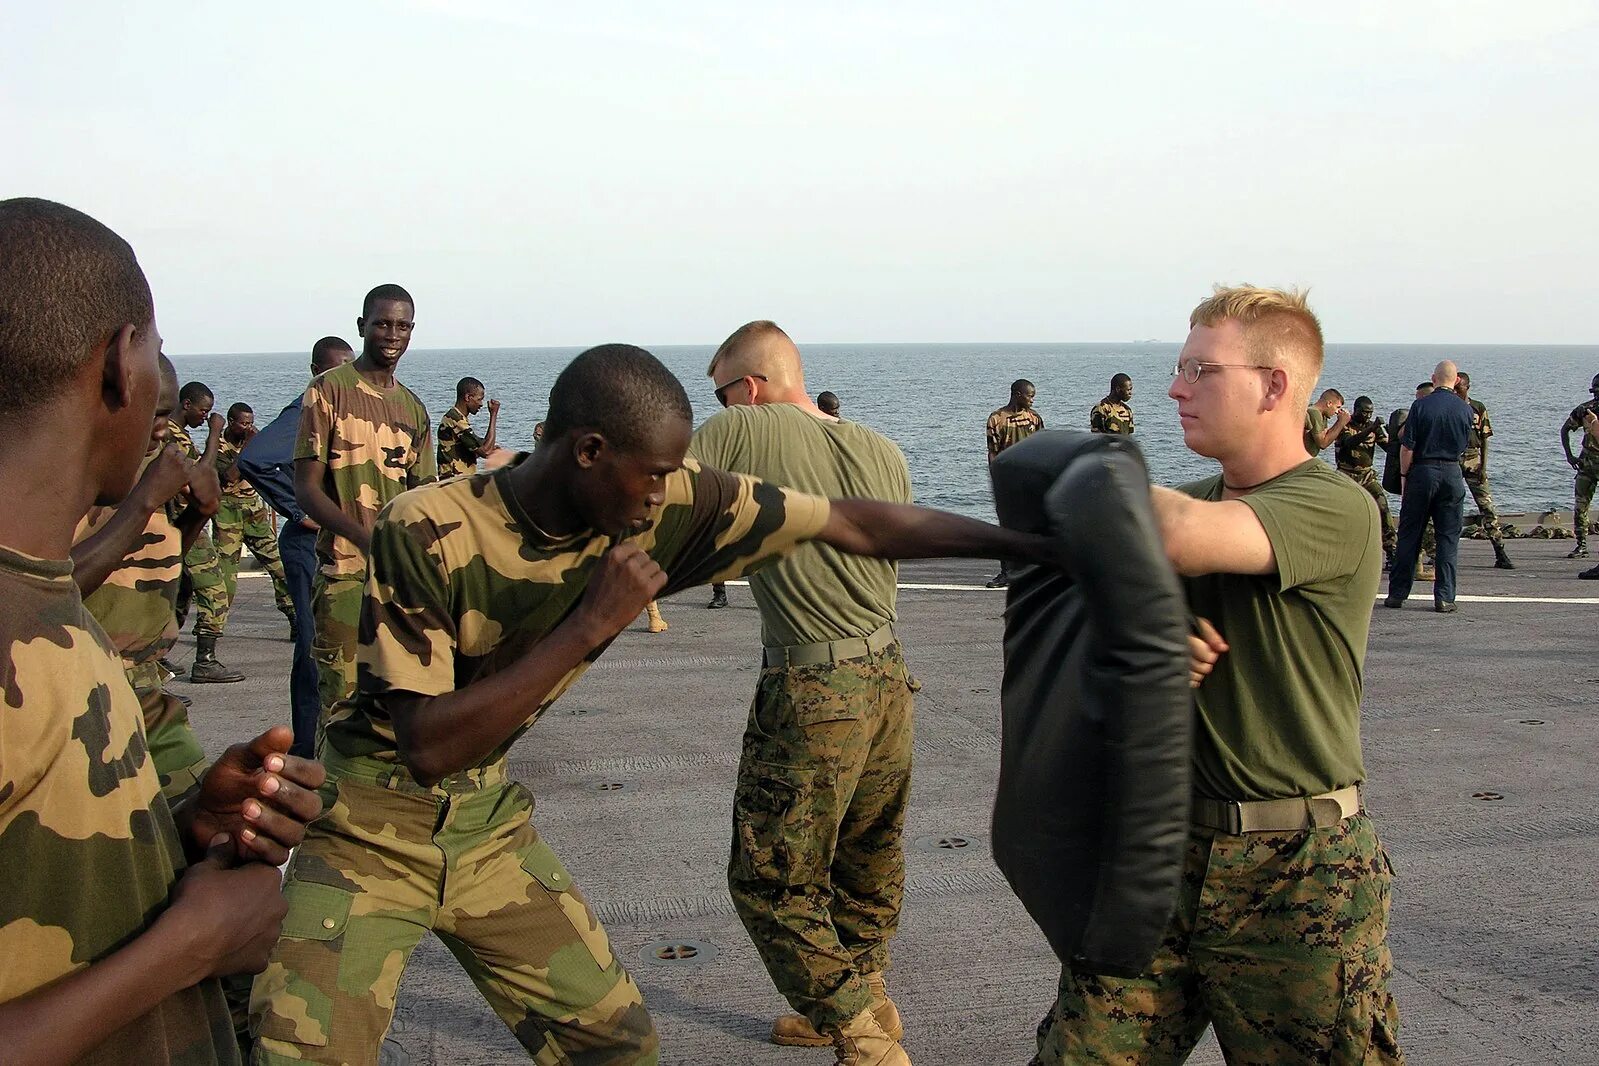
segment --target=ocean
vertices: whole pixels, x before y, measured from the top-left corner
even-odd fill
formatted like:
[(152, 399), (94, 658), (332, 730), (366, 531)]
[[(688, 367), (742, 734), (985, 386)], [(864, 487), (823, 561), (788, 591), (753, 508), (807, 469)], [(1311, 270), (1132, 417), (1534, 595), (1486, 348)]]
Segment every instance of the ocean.
[[(843, 417), (869, 425), (898, 442), (906, 454), (918, 503), (992, 520), (993, 512), (986, 472), (984, 433), (988, 414), (1008, 401), (1009, 382), (1025, 376), (1037, 385), (1036, 406), (1050, 428), (1087, 428), (1090, 409), (1106, 394), (1111, 375), (1124, 371), (1134, 379), (1135, 434), (1157, 482), (1174, 485), (1213, 473), (1216, 464), (1186, 451), (1168, 386), (1179, 345), (1171, 343), (965, 343), (957, 344), (802, 344), (810, 392), (833, 391), (841, 397)], [(1570, 346), (1330, 344), (1320, 387), (1337, 387), (1351, 407), (1357, 395), (1372, 396), (1379, 418), (1412, 402), (1415, 388), (1443, 358), (1451, 358), (1472, 375), (1472, 396), (1486, 404), (1495, 432), (1489, 447), (1489, 476), (1496, 503), (1502, 512), (1531, 512), (1572, 507), (1572, 474), (1560, 448), (1559, 428), (1574, 406), (1589, 399), (1588, 384), (1599, 368), (1599, 346)], [(486, 349), (412, 349), (402, 359), (398, 376), (421, 397), (436, 422), (454, 401), (454, 383), (462, 376), (478, 377), (502, 404), (499, 440), (505, 447), (529, 448), (534, 424), (542, 419), (553, 378), (580, 348), (541, 347)], [(307, 376), (308, 353), (174, 355), (181, 381), (202, 380), (214, 391), (220, 412), (237, 400), (250, 404), (263, 426), (303, 388)], [(665, 346), (650, 349), (683, 380), (700, 421), (719, 409), (705, 371), (713, 346)], [(486, 410), (474, 420), (480, 433), (486, 428)]]

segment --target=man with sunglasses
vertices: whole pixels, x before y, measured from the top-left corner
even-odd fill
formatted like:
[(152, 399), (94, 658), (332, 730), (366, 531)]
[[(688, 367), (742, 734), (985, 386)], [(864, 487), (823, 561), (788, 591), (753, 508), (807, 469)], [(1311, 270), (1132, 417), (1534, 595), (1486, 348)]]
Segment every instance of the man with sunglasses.
[[(901, 838), (910, 781), (913, 701), (911, 682), (896, 635), (896, 564), (814, 544), (751, 576), (750, 585), (762, 618), (763, 665), (744, 738), (735, 793), (729, 883), (732, 899), (777, 988), (798, 1012), (775, 1019), (770, 1039), (788, 1046), (839, 1046), (841, 1062), (905, 1062), (897, 1043), (904, 1030), (883, 978), (902, 903), (904, 872)], [(897, 445), (869, 428), (826, 414), (809, 398), (798, 348), (777, 324), (757, 320), (742, 326), (719, 347), (707, 371), (727, 409), (699, 427), (689, 450), (702, 463), (819, 496), (911, 502), (907, 462)], [(859, 1029), (871, 1029), (886, 1058), (844, 1057), (844, 1043)]]
[(1321, 328), (1299, 292), (1222, 288), (1196, 308), (1169, 394), (1176, 402), (1187, 447), (1220, 463), (1220, 474), (1177, 490), (1155, 488), (1151, 494), (1168, 556), (1183, 577), (1193, 613), (1213, 621), (1229, 648), (1195, 690), (1192, 821), (1176, 910), (1149, 972), (1133, 980), (1063, 971), (1059, 999), (1040, 1033), (1038, 1064), (1181, 1062), (1210, 1024), (1230, 1062), (1401, 1063), (1386, 935), (1391, 869), (1358, 793), (1365, 777), (1358, 736), (1363, 663), (1382, 559), (1377, 508), (1358, 485), (1305, 452), (1303, 414), (1324, 358)]

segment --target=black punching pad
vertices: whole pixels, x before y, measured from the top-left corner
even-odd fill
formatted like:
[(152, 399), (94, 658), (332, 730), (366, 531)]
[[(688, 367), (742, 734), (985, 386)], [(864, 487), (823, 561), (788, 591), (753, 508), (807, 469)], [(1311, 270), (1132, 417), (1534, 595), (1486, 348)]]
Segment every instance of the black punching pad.
[(990, 466), (999, 521), (1006, 528), (1047, 534), (1057, 541), (1068, 572), (1033, 565), (1012, 571), (1007, 600), (1001, 770), (992, 823), (992, 847), (998, 865), (1060, 959), (1075, 971), (1133, 978), (1146, 971), (1175, 906), (1189, 824), (1192, 710), (1187, 665), (1188, 614), (1181, 586), (1163, 551), (1151, 506), (1147, 470), (1138, 447), (1124, 437), (1070, 431), (1039, 432), (1003, 452)]

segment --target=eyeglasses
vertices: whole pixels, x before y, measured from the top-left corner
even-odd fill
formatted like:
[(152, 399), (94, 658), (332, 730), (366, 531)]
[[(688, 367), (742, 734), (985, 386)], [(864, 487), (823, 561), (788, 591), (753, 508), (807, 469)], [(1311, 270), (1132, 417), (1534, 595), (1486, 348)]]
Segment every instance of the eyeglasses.
[(767, 376), (756, 374), (747, 374), (734, 379), (714, 389), (714, 395), (722, 407), (727, 407), (729, 402), (726, 396), (727, 390), (749, 377), (763, 382), (768, 382)]
[(1263, 370), (1271, 371), (1276, 367), (1253, 364), (1236, 364), (1200, 361), (1193, 359), (1178, 362), (1171, 373), (1174, 378), (1180, 376), (1187, 382), (1191, 384), (1197, 382), (1204, 369), (1225, 369), (1229, 368)]

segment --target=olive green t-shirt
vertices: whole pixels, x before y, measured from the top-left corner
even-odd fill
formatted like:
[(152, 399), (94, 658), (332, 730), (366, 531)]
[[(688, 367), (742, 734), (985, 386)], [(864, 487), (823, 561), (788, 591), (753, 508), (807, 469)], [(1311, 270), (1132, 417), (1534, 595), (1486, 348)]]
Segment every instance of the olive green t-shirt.
[(1326, 415), (1318, 408), (1313, 406), (1307, 408), (1306, 415), (1304, 437), (1305, 448), (1310, 455), (1318, 455), (1322, 449), (1320, 442), (1321, 435), (1326, 432), (1327, 424)]
[[(911, 495), (908, 466), (900, 449), (886, 437), (858, 423), (821, 419), (790, 403), (732, 407), (713, 416), (694, 435), (689, 452), (705, 464), (827, 498), (862, 497), (909, 504)], [(896, 619), (897, 568), (894, 563), (841, 553), (825, 544), (811, 543), (751, 577), (751, 588), (761, 613), (765, 647), (786, 647), (868, 635)]]
[[(1255, 512), (1271, 542), (1279, 571), (1271, 575), (1212, 574), (1185, 581), (1192, 612), (1213, 622), (1230, 647), (1196, 692), (1194, 788), (1200, 794), (1219, 799), (1258, 800), (1320, 794), (1364, 781), (1359, 732), (1363, 666), (1372, 611), (1381, 571), (1380, 528), (1374, 500), (1353, 481), (1312, 458), (1240, 499)], [(1190, 496), (1213, 501), (1223, 497), (1220, 475), (1181, 487)]]

